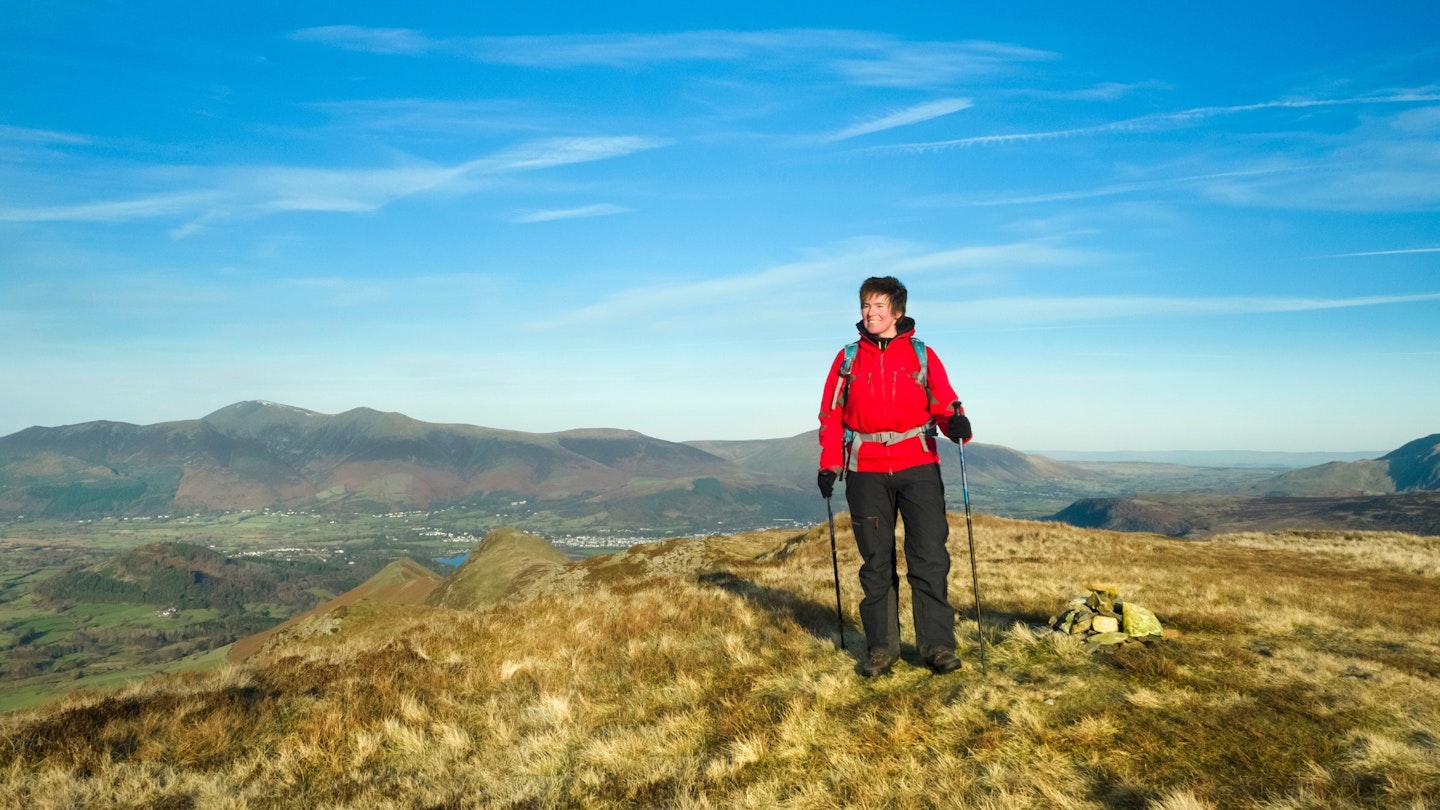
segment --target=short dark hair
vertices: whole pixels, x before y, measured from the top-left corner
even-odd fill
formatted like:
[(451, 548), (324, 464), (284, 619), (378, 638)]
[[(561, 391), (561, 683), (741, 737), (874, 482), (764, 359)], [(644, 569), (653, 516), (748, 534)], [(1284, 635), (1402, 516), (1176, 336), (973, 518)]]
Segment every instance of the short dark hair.
[(893, 276), (885, 277), (870, 277), (862, 283), (859, 293), (860, 301), (862, 306), (868, 297), (879, 294), (887, 297), (892, 311), (897, 315), (904, 315), (906, 310), (907, 294), (906, 286)]

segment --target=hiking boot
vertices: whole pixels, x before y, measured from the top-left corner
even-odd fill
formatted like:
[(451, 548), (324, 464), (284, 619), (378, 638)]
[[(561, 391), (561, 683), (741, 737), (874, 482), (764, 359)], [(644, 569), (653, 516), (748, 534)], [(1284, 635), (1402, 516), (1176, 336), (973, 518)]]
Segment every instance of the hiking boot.
[(888, 674), (894, 664), (900, 657), (898, 652), (883, 648), (870, 649), (867, 659), (861, 666), (861, 673), (866, 677), (874, 677)]
[(962, 664), (956, 655), (954, 650), (948, 649), (937, 649), (925, 658), (925, 663), (936, 674), (948, 674), (960, 669)]

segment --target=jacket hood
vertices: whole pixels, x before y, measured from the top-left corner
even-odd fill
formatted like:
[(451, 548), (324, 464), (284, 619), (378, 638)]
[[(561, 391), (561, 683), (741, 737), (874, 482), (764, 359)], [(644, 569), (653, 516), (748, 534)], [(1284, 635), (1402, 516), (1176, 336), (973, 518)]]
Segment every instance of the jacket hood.
[[(915, 322), (910, 316), (901, 316), (896, 323), (897, 334), (896, 338), (907, 337), (915, 331)], [(878, 344), (879, 339), (866, 331), (863, 325), (863, 321), (858, 321), (855, 325), (862, 338), (870, 342)]]

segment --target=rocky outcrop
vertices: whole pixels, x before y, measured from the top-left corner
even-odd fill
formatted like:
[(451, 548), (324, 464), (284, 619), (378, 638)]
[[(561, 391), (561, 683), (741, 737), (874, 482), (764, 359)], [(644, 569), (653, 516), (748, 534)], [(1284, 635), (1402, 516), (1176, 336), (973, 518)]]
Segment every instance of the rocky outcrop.
[(1068, 603), (1066, 612), (1050, 619), (1049, 626), (1055, 633), (1079, 638), (1095, 649), (1134, 642), (1161, 640), (1165, 635), (1165, 630), (1153, 612), (1138, 604), (1121, 600), (1115, 586), (1101, 583), (1089, 584), (1090, 595), (1073, 599)]

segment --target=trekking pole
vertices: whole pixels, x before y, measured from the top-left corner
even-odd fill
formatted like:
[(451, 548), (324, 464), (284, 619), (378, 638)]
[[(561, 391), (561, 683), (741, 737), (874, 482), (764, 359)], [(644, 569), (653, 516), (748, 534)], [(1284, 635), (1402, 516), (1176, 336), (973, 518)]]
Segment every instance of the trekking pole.
[(838, 572), (838, 560), (836, 548), (836, 542), (834, 518), (831, 503), (831, 498), (827, 495), (826, 500), (832, 555), (832, 568), (834, 576), (837, 618), (837, 627), (839, 634), (839, 649), (844, 650), (845, 646), (843, 618), (841, 604), (841, 596)]
[[(958, 443), (962, 486), (962, 491), (969, 544), (970, 561), (972, 572), (972, 588), (974, 596), (977, 630), (977, 635), (979, 639), (982, 674), (988, 674), (987, 667), (981, 613), (975, 545), (964, 450), (964, 439)], [(956, 415), (960, 415), (960, 403), (956, 402), (954, 409)]]

